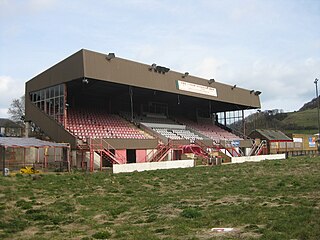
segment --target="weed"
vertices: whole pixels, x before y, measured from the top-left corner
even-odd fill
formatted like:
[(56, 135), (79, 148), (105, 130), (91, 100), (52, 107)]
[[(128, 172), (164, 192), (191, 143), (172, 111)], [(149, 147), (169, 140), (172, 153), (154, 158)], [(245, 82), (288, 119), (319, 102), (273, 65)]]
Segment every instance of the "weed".
[(198, 218), (202, 216), (201, 212), (197, 209), (193, 208), (186, 208), (188, 209), (184, 209), (181, 213), (181, 216), (187, 218)]
[(102, 231), (98, 232), (92, 235), (93, 238), (96, 239), (106, 239), (110, 237), (111, 235), (109, 232), (105, 231)]
[(226, 235), (216, 238), (210, 235), (210, 227), (236, 227), (243, 226), (242, 231), (248, 238), (257, 236), (261, 239), (317, 239), (320, 234), (320, 217), (319, 200), (320, 178), (319, 174), (320, 158), (298, 158), (285, 160), (265, 161), (258, 163), (249, 163), (185, 169), (164, 170), (113, 175), (109, 172), (98, 172), (93, 174), (77, 171), (73, 173), (45, 174), (36, 181), (32, 181), (32, 176), (0, 177), (0, 239), (88, 239), (101, 238), (129, 240), (134, 239), (239, 239), (238, 235)]
[(20, 200), (16, 202), (16, 206), (21, 208), (22, 209), (26, 210), (27, 209), (31, 209), (33, 204), (32, 202), (28, 202), (24, 200)]

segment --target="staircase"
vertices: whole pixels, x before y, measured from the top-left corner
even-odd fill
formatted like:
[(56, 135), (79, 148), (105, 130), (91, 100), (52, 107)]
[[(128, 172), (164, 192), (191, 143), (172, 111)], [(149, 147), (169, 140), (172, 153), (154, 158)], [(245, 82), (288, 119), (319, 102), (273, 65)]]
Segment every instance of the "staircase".
[[(126, 162), (126, 158), (120, 154), (116, 152), (116, 149), (109, 144), (106, 140), (102, 139), (91, 139), (90, 137), (89, 141), (90, 159), (90, 171), (94, 171), (94, 153), (100, 154), (101, 158), (105, 159), (111, 163), (112, 164), (125, 164)], [(100, 165), (101, 167), (101, 162)]]
[(148, 155), (146, 160), (148, 161), (146, 162), (157, 162), (161, 161), (166, 157), (169, 152), (170, 148), (171, 150), (171, 144), (169, 140), (168, 144), (159, 144), (156, 152), (152, 152), (149, 154)]
[(262, 150), (266, 149), (267, 144), (266, 140), (263, 140), (259, 143), (261, 144), (256, 144), (256, 141), (253, 145), (249, 153), (249, 156), (255, 156), (259, 155), (264, 151)]
[(267, 144), (266, 140), (262, 140), (260, 144), (258, 146), (254, 153), (256, 156), (261, 154), (262, 153), (265, 148), (266, 150)]
[(173, 147), (173, 146), (170, 140), (167, 144), (165, 144), (159, 143), (155, 150), (153, 150), (147, 155), (142, 159), (141, 158), (141, 162), (157, 162), (161, 161), (166, 157), (169, 152)]

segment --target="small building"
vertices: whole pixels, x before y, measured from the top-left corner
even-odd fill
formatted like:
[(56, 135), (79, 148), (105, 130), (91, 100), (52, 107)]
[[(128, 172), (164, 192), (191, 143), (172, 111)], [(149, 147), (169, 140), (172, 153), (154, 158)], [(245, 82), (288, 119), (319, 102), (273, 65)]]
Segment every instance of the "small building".
[(57, 170), (70, 170), (70, 145), (67, 143), (57, 143), (45, 141), (34, 138), (26, 138), (4, 137), (0, 137), (0, 163), (4, 174), (5, 169), (18, 170), (23, 167), (33, 167), (42, 170), (46, 171), (50, 169)]
[(4, 118), (0, 118), (0, 137), (21, 137), (23, 132), (23, 127), (9, 119)]
[(312, 154), (316, 154), (317, 150), (318, 150), (317, 145), (317, 141), (318, 137), (315, 133), (315, 135), (309, 134), (298, 134), (294, 133), (292, 134), (292, 138), (293, 140), (295, 145), (300, 144), (302, 148), (302, 150), (297, 152), (297, 154), (301, 155)]
[(255, 139), (265, 140), (267, 143), (268, 154), (286, 153), (291, 152), (295, 149), (295, 145), (292, 138), (289, 137), (282, 132), (278, 130), (277, 130), (255, 129), (257, 130), (252, 131), (249, 135), (250, 138)]

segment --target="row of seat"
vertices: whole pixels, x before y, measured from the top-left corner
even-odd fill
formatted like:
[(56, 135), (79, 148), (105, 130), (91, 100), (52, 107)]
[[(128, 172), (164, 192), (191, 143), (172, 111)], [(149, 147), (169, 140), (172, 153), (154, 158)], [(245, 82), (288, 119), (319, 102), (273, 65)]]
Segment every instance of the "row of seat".
[[(160, 115), (154, 114), (148, 116), (144, 116), (136, 114), (134, 114), (133, 118), (134, 122), (139, 123), (143, 122), (146, 123), (152, 123), (169, 124), (176, 124), (174, 121), (168, 118), (164, 115)], [(131, 113), (127, 112), (121, 112), (121, 115), (127, 119), (131, 119)]]
[(167, 138), (175, 140), (180, 140), (182, 139), (181, 136), (177, 135), (168, 129), (166, 128), (152, 128), (154, 131)]
[(151, 128), (155, 131), (165, 137), (170, 139), (177, 140), (185, 139), (186, 140), (202, 140), (204, 139), (200, 136), (189, 130), (183, 129), (177, 129), (159, 128)]
[(212, 123), (202, 122), (204, 123), (197, 123), (189, 120), (183, 119), (179, 119), (179, 122), (186, 124), (189, 127), (195, 130), (203, 135), (208, 137), (213, 140), (217, 142), (221, 140), (243, 140), (240, 137), (224, 129), (223, 129), (216, 125)]
[[(153, 138), (153, 137), (139, 129), (135, 126), (117, 115), (107, 114), (104, 112), (99, 110), (83, 109), (79, 110), (75, 109), (68, 109), (67, 128), (71, 133), (80, 138), (96, 137), (113, 138), (125, 138), (144, 139)], [(216, 141), (225, 140), (241, 140), (241, 138), (211, 123), (201, 123), (201, 124), (185, 119), (179, 119), (179, 121), (203, 135)], [(189, 130), (183, 129), (152, 128), (154, 131), (170, 139), (181, 140), (181, 139), (194, 140), (203, 140), (203, 137)], [(163, 117), (143, 117), (135, 115), (135, 120), (139, 122), (148, 122), (168, 124), (177, 124), (173, 120)], [(64, 120), (63, 116), (58, 116), (57, 119), (61, 124), (64, 124)], [(122, 113), (122, 115), (128, 115), (125, 117), (129, 117), (129, 113)]]
[(193, 132), (189, 131), (191, 130), (179, 129), (172, 129), (172, 132), (182, 137), (183, 138), (188, 140), (192, 139), (203, 140), (203, 138)]
[[(81, 109), (81, 110), (74, 109), (68, 111), (66, 129), (74, 135), (80, 139), (93, 138), (114, 138), (137, 139), (149, 139), (154, 138), (138, 128), (129, 122), (125, 120), (119, 116), (105, 113), (99, 110)], [(63, 117), (57, 120), (63, 125)]]

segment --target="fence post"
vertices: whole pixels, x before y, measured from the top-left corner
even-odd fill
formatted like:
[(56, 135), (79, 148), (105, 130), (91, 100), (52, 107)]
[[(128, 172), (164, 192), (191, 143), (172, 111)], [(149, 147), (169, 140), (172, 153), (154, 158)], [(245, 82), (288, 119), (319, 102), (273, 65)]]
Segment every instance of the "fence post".
[(5, 162), (5, 155), (6, 147), (0, 147), (2, 160), (3, 162), (3, 168), (2, 169), (3, 175), (4, 177), (6, 173), (5, 172), (5, 167), (6, 169)]

